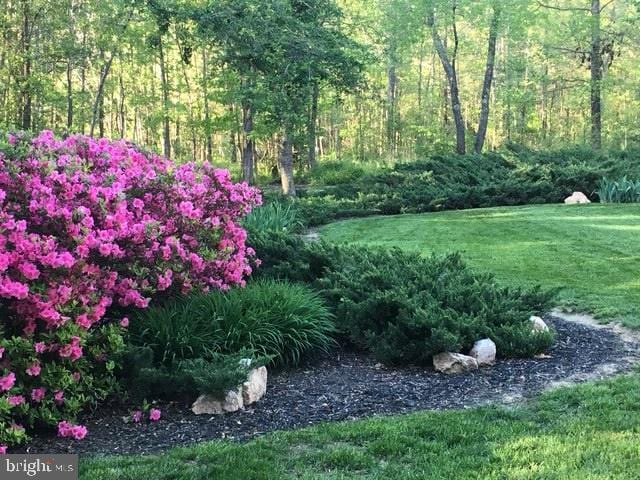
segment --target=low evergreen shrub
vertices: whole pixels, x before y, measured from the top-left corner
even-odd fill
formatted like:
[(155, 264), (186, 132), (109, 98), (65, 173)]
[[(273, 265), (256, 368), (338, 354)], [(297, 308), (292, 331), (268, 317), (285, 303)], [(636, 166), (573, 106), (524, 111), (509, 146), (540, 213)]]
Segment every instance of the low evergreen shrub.
[(548, 348), (553, 340), (553, 333), (533, 333), (529, 321), (531, 315), (550, 309), (553, 293), (539, 288), (517, 289), (500, 287), (491, 275), (473, 272), (458, 255), (425, 258), (396, 249), (383, 249), (334, 245), (323, 242), (306, 243), (295, 237), (283, 235), (255, 235), (249, 238), (263, 262), (256, 275), (306, 282), (318, 290), (325, 299), (335, 317), (338, 335), (343, 342), (357, 348), (373, 352), (380, 361), (391, 364), (429, 364), (433, 355), (443, 351), (468, 351), (476, 340), (487, 337), (494, 339), (502, 357), (531, 356)]

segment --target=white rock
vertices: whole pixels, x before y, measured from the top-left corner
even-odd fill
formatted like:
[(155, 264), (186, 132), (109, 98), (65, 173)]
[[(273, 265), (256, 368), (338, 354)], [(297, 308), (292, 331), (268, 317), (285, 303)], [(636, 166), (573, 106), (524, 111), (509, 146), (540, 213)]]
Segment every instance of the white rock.
[(265, 395), (267, 387), (267, 370), (265, 366), (263, 366), (250, 371), (247, 381), (242, 384), (242, 394), (244, 405), (249, 405), (254, 403), (261, 399)]
[(234, 412), (242, 409), (244, 405), (243, 400), (242, 388), (240, 388), (236, 391), (232, 390), (227, 393), (224, 400), (220, 400), (210, 395), (202, 395), (196, 400), (192, 406), (193, 413), (197, 415), (204, 414), (221, 414), (227, 412)]
[(475, 358), (479, 366), (489, 366), (494, 364), (496, 360), (496, 346), (494, 342), (490, 339), (483, 339), (474, 343), (473, 347), (468, 356)]
[(530, 316), (530, 321), (532, 325), (532, 329), (537, 332), (548, 332), (549, 328), (546, 324), (541, 317), (535, 316)]
[(573, 194), (565, 199), (564, 202), (566, 204), (588, 204), (592, 202), (587, 198), (587, 196), (581, 192), (573, 192)]
[(446, 352), (438, 354), (433, 357), (433, 362), (435, 370), (440, 372), (449, 374), (456, 373), (460, 373), (478, 369), (478, 363), (475, 358), (457, 353)]

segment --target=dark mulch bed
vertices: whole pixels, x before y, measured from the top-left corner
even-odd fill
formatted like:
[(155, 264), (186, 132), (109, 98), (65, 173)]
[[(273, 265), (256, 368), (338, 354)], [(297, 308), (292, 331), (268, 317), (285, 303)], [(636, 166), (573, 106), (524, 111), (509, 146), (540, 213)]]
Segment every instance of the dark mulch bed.
[(556, 344), (548, 353), (551, 358), (501, 360), (493, 367), (466, 374), (446, 375), (422, 368), (389, 369), (380, 367), (373, 358), (352, 353), (338, 353), (306, 367), (277, 373), (270, 377), (267, 395), (260, 402), (241, 412), (216, 416), (192, 414), (187, 405), (161, 404), (162, 420), (156, 423), (130, 424), (121, 419), (131, 411), (121, 407), (103, 408), (84, 420), (89, 430), (87, 438), (80, 442), (45, 436), (36, 438), (27, 446), (30, 452), (61, 452), (93, 454), (141, 453), (159, 451), (174, 446), (222, 438), (243, 440), (274, 430), (299, 428), (323, 421), (335, 421), (429, 409), (458, 409), (490, 402), (509, 403), (538, 393), (554, 382), (588, 378), (601, 367), (614, 365), (617, 371), (628, 370), (631, 365), (629, 358), (637, 353), (636, 346), (624, 343), (615, 333), (553, 318), (547, 318), (558, 332)]

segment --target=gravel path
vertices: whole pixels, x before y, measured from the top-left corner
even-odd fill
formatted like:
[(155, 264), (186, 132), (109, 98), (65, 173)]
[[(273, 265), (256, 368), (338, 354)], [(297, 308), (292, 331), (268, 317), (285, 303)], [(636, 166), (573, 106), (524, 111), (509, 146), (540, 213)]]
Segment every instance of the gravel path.
[(403, 413), (419, 410), (457, 409), (489, 403), (514, 403), (556, 385), (604, 377), (627, 370), (640, 360), (637, 339), (625, 337), (611, 329), (561, 319), (557, 317), (547, 317), (546, 321), (557, 330), (557, 341), (545, 356), (535, 359), (501, 360), (493, 367), (466, 374), (446, 375), (422, 368), (389, 369), (382, 367), (371, 357), (350, 353), (339, 353), (308, 366), (277, 373), (270, 377), (267, 394), (260, 402), (241, 412), (217, 416), (193, 415), (186, 405), (160, 404), (163, 419), (156, 423), (130, 424), (122, 420), (129, 412), (121, 407), (101, 409), (83, 420), (89, 430), (87, 438), (81, 442), (43, 436), (34, 439), (27, 447), (30, 452), (62, 452), (92, 454), (142, 453), (164, 450), (173, 446), (222, 438), (243, 440), (274, 430), (299, 428), (323, 421), (335, 421), (360, 418), (374, 415)]

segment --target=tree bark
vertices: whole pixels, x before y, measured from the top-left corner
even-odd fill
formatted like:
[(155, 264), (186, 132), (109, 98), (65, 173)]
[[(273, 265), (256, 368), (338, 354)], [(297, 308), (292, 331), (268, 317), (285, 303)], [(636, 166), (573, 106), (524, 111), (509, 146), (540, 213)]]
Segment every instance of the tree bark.
[(71, 132), (73, 125), (73, 100), (72, 77), (72, 63), (70, 58), (67, 62), (66, 76), (67, 114), (67, 119), (66, 124), (68, 132)]
[(252, 138), (253, 126), (253, 113), (251, 105), (247, 102), (242, 104), (243, 123), (244, 145), (242, 153), (242, 176), (243, 180), (250, 184), (254, 183), (254, 155), (255, 146)]
[(489, 117), (490, 103), (490, 96), (494, 74), (496, 46), (500, 15), (500, 7), (494, 6), (489, 34), (487, 59), (481, 97), (481, 109), (477, 133), (475, 138), (474, 151), (477, 155), (481, 153), (484, 145)]
[(318, 112), (319, 84), (315, 81), (312, 88), (311, 99), (308, 128), (308, 167), (312, 169), (317, 166), (316, 151), (316, 144), (317, 140), (316, 135), (316, 131)]
[(163, 153), (165, 157), (169, 158), (171, 154), (170, 124), (169, 117), (169, 95), (168, 78), (164, 54), (164, 49), (161, 34), (158, 42), (159, 52), (160, 69), (163, 104), (162, 110), (163, 122)]
[[(108, 60), (106, 60), (101, 69), (98, 85), (92, 109), (92, 118), (89, 135), (93, 137), (96, 126), (102, 117), (101, 110), (102, 112), (103, 96), (105, 83), (115, 55), (111, 54)], [(100, 127), (101, 133), (102, 136), (104, 127)]]
[(31, 32), (32, 28), (30, 20), (30, 15), (29, 1), (23, 0), (23, 12), (21, 39), (23, 59), (21, 85), (21, 128), (25, 130), (30, 130), (32, 126), (32, 106), (31, 83), (32, 64), (31, 55)]
[(387, 70), (387, 87), (386, 110), (386, 137), (388, 151), (394, 155), (396, 152), (396, 144), (395, 140), (396, 130), (396, 110), (397, 76), (394, 55), (392, 53)]
[(434, 7), (432, 6), (428, 12), (427, 23), (431, 30), (434, 45), (443, 66), (447, 79), (449, 87), (452, 111), (456, 128), (456, 153), (461, 154), (466, 154), (465, 132), (465, 128), (462, 115), (457, 76), (455, 65), (450, 60), (436, 26)]
[(213, 147), (212, 142), (210, 120), (209, 102), (208, 93), (208, 70), (207, 66), (208, 62), (206, 49), (203, 49), (202, 54), (202, 78), (203, 100), (205, 127), (206, 161), (211, 163), (213, 154), (212, 153)]
[(296, 192), (293, 174), (293, 152), (292, 143), (288, 128), (286, 128), (284, 134), (279, 160), (279, 169), (281, 181), (282, 193), (288, 196), (295, 196)]
[(590, 67), (591, 73), (591, 144), (593, 149), (597, 150), (601, 149), (602, 115), (601, 90), (602, 74), (601, 33), (601, 11), (600, 0), (592, 0), (591, 5), (591, 63)]

